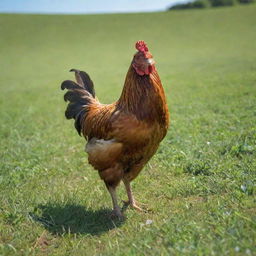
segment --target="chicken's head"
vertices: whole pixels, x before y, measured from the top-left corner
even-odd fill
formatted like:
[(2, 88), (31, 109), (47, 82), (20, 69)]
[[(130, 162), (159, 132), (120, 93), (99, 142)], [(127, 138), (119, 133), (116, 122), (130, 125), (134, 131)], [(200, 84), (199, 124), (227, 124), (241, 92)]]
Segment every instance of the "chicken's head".
[(144, 75), (148, 75), (153, 72), (155, 71), (155, 60), (154, 62), (153, 57), (151, 54), (148, 50), (148, 48), (145, 42), (143, 41), (138, 41), (135, 46), (138, 51), (134, 56), (132, 63), (132, 65), (138, 75), (142, 76)]

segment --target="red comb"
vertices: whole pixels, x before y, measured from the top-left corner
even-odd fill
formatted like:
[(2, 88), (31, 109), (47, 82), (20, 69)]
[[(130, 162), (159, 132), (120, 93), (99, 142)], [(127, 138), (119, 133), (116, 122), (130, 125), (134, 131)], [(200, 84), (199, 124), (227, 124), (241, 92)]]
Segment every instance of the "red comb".
[(138, 51), (146, 53), (144, 52), (148, 52), (148, 48), (145, 42), (143, 41), (138, 41), (135, 46)]

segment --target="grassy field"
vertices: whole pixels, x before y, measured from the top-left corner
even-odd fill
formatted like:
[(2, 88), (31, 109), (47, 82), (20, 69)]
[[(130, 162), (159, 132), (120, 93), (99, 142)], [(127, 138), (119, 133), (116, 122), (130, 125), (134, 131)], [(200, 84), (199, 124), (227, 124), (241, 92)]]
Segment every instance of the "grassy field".
[[(63, 16), (17, 15), (0, 14), (0, 86), (1, 90), (0, 101), (0, 255), (200, 255), (256, 255), (256, 209), (255, 205), (256, 161), (256, 5), (227, 8), (219, 8), (200, 11), (190, 11), (142, 14)], [(65, 105), (60, 85), (63, 80), (73, 78), (73, 74), (67, 72), (71, 68), (86, 70), (95, 82), (96, 94), (103, 103), (110, 103), (119, 97), (127, 70), (135, 50), (134, 43), (140, 39), (145, 40), (154, 56), (167, 95), (171, 116), (171, 127), (158, 152), (133, 184), (136, 199), (151, 209), (146, 213), (139, 213), (129, 208), (125, 211), (126, 221), (113, 221), (108, 216), (112, 206), (110, 197), (98, 175), (88, 164), (84, 149), (85, 141), (77, 135), (72, 122), (64, 119)], [(123, 186), (118, 191), (120, 200), (126, 198)]]

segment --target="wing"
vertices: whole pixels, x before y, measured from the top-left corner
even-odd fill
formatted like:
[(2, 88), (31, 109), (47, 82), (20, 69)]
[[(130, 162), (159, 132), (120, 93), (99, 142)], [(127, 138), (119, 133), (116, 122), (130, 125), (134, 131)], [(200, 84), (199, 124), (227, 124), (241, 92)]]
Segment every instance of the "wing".
[(130, 113), (123, 112), (114, 105), (116, 104), (106, 105), (95, 104), (90, 106), (84, 121), (83, 134), (88, 137), (88, 142), (86, 146), (86, 151), (88, 154), (89, 163), (93, 165), (95, 169), (100, 170), (109, 168), (114, 164), (120, 162), (127, 163), (125, 162), (130, 162), (130, 164), (138, 162), (145, 155), (151, 154), (148, 150), (152, 148), (152, 136), (157, 130), (155, 126), (146, 122), (137, 119), (136, 116)]
[(143, 121), (137, 119), (135, 115), (128, 113), (120, 113), (117, 118), (116, 117), (113, 121), (112, 127), (113, 131), (113, 136), (117, 141), (121, 141), (123, 143), (127, 145), (140, 146), (147, 144), (150, 139), (151, 138), (154, 127), (148, 124), (147, 122)]
[(153, 130), (157, 128), (145, 122), (137, 119), (136, 116), (130, 113), (126, 113), (116, 107), (116, 103), (105, 105), (98, 103), (94, 103), (89, 106), (87, 113), (83, 121), (83, 134), (89, 139), (94, 138), (108, 140), (114, 139), (115, 140), (122, 143), (135, 144), (148, 143), (146, 142), (151, 138)]

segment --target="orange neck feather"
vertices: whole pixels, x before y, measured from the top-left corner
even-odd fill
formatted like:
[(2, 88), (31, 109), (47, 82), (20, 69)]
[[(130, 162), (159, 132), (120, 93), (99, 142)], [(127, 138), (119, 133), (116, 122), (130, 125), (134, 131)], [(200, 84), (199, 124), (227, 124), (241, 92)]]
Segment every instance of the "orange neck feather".
[(117, 103), (117, 106), (126, 111), (135, 114), (139, 120), (156, 121), (156, 120), (162, 123), (166, 123), (168, 126), (169, 118), (168, 109), (166, 104), (166, 100), (163, 88), (158, 74), (156, 70), (149, 75), (140, 76), (136, 72), (132, 66), (130, 66), (125, 81), (123, 90), (120, 98)]

